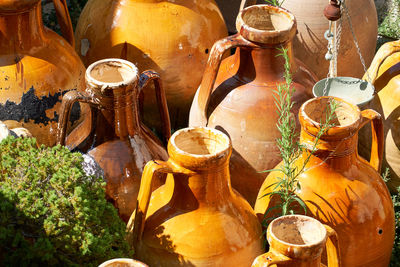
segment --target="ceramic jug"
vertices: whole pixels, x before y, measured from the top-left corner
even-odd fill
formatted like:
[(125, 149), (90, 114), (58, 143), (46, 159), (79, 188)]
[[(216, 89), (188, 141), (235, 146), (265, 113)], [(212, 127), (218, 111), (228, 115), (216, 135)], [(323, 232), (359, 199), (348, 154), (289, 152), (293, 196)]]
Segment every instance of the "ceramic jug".
[(115, 259), (107, 261), (98, 266), (100, 267), (148, 267), (146, 264), (136, 261), (132, 259), (118, 258), (120, 259)]
[[(395, 41), (384, 44), (378, 51), (368, 71), (362, 78), (367, 81), (371, 81), (374, 85), (376, 92), (374, 99), (366, 106), (376, 110), (383, 116), (384, 122), (384, 136), (385, 142), (383, 164), (383, 168), (382, 173), (388, 167), (390, 171), (390, 178), (389, 185), (393, 190), (400, 185), (400, 95), (399, 88), (400, 84), (400, 41)], [(365, 157), (369, 157), (371, 144), (370, 137), (370, 131), (363, 130), (360, 134), (359, 141), (359, 146), (360, 154)]]
[[(188, 114), (193, 97), (197, 88), (200, 83), (210, 49), (215, 41), (226, 36), (227, 32), (223, 18), (214, 0), (89, 0), (82, 12), (76, 28), (76, 49), (86, 66), (97, 60), (109, 57), (126, 59), (131, 61), (141, 69), (153, 69), (159, 73), (162, 78), (166, 93), (173, 129), (179, 129), (187, 126)], [(151, 90), (144, 103), (144, 121), (150, 125), (159, 126), (159, 116), (152, 107), (156, 104)]]
[[(136, 211), (132, 216), (128, 225), (129, 236), (128, 240), (135, 250), (135, 256), (140, 260), (151, 266), (250, 266), (255, 257), (263, 252), (261, 225), (247, 201), (231, 187), (229, 173), (229, 160), (232, 150), (231, 142), (228, 136), (215, 129), (198, 127), (182, 129), (174, 133), (168, 144), (169, 159), (165, 162), (161, 161), (151, 161), (147, 163), (142, 178)], [(151, 193), (154, 176), (158, 173), (168, 173), (165, 185)]]
[[(142, 123), (139, 111), (141, 99), (140, 94), (149, 82), (153, 81), (157, 90), (158, 107), (164, 126), (164, 136), (167, 141), (170, 136), (170, 129), (169, 116), (164, 92), (158, 74), (152, 71), (143, 72), (140, 76), (137, 67), (129, 61), (118, 59), (104, 59), (96, 62), (89, 66), (86, 72), (86, 78), (87, 88), (85, 92), (72, 91), (63, 96), (59, 126), (58, 143), (63, 145), (68, 141), (70, 150), (80, 146), (82, 152), (86, 152), (94, 159), (103, 170), (107, 184), (106, 189), (106, 196), (118, 210), (120, 216), (126, 223), (136, 207), (136, 200), (139, 189), (142, 172), (147, 161), (154, 159), (164, 159), (168, 157), (166, 152), (158, 138)], [(90, 130), (77, 128), (79, 139), (67, 135), (67, 123), (71, 108), (75, 102), (89, 103), (92, 108), (92, 124), (88, 126)], [(89, 135), (83, 134), (89, 131)]]
[[(68, 42), (49, 29), (43, 26), (40, 0), (0, 0), (0, 7), (0, 71), (1, 75), (0, 88), (0, 119), (6, 122), (10, 120), (19, 122), (19, 126), (28, 129), (37, 139), (39, 143), (50, 146), (55, 145), (58, 116), (58, 110), (61, 104), (61, 98), (67, 91), (75, 89), (84, 90), (84, 66), (72, 46), (74, 42), (73, 30), (65, 0), (54, 0), (58, 19), (62, 31)], [(81, 116), (82, 112), (77, 106), (73, 111), (70, 121), (75, 125), (82, 120)]]
[[(307, 214), (332, 227), (337, 233), (339, 238), (342, 264), (349, 267), (364, 266), (388, 266), (390, 260), (394, 238), (394, 211), (389, 192), (379, 173), (381, 167), (383, 146), (383, 126), (381, 116), (376, 112), (370, 109), (360, 112), (358, 107), (338, 98), (328, 97), (320, 97), (307, 101), (301, 108), (299, 114), (301, 126), (300, 143), (306, 148), (304, 152), (293, 164), (300, 171), (304, 165), (304, 171), (298, 175), (299, 188), (295, 191), (296, 195), (304, 201), (308, 210)], [(257, 214), (261, 220), (268, 208), (276, 205), (275, 201), (264, 195), (271, 191), (278, 176), (282, 175), (280, 171), (276, 171), (269, 174), (260, 190), (255, 207)], [(372, 126), (372, 141), (371, 158), (369, 163), (357, 154), (358, 130), (370, 121)], [(314, 146), (321, 122), (326, 118), (327, 107), (332, 100), (337, 101), (338, 107), (335, 112), (336, 117), (333, 122), (335, 125), (322, 135), (317, 144), (315, 154), (309, 155), (310, 151)]]
[[(282, 46), (288, 50), (289, 59), (295, 92), (292, 97), (295, 103), (293, 110), (297, 112), (301, 104), (311, 97), (311, 89), (316, 80), (303, 64), (295, 59), (292, 49), (292, 40), (296, 32), (296, 20), (292, 14), (281, 8), (265, 5), (257, 5), (242, 9), (237, 19), (237, 28), (239, 33), (215, 43), (211, 52), (201, 85), (197, 92), (192, 104), (189, 121), (189, 126), (207, 126), (221, 130), (229, 135), (232, 140), (233, 148), (233, 153), (230, 163), (230, 169), (233, 187), (237, 190), (253, 205), (260, 187), (265, 178), (265, 174), (259, 172), (271, 169), (280, 162), (279, 150), (275, 143), (276, 139), (281, 136), (276, 126), (278, 118), (274, 95), (278, 85), (285, 83), (284, 75), (285, 71), (285, 59), (280, 55)], [(234, 47), (238, 47), (235, 54), (221, 61), (224, 52)]]
[(285, 267), (321, 267), (321, 255), (326, 245), (328, 263), (328, 267), (341, 267), (340, 260), (338, 238), (336, 233), (331, 227), (322, 224), (317, 220), (307, 216), (297, 215), (289, 215), (277, 218), (270, 223), (267, 230), (267, 239), (270, 246), (269, 252), (257, 257), (251, 267), (266, 267), (270, 266)]

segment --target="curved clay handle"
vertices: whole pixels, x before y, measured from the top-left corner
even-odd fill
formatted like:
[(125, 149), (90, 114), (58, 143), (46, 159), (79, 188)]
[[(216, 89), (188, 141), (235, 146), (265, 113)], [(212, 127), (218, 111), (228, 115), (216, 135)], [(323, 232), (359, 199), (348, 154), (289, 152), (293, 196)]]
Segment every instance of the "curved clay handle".
[(68, 8), (66, 0), (53, 0), (53, 2), (56, 12), (57, 19), (59, 24), (60, 24), (61, 31), (63, 36), (74, 49), (75, 47), (74, 33), (70, 16), (68, 10)]
[(396, 52), (400, 52), (400, 40), (397, 41), (389, 42), (382, 45), (376, 54), (369, 68), (363, 78), (363, 80), (369, 81), (368, 80), (370, 79), (371, 84), (374, 84), (378, 76), (380, 67), (384, 63), (386, 59)]
[(382, 163), (383, 159), (384, 137), (384, 133), (383, 120), (381, 115), (377, 112), (371, 109), (361, 111), (362, 120), (360, 128), (369, 122), (371, 122), (372, 138), (371, 155), (370, 164), (379, 174), (381, 171)]
[(147, 70), (140, 75), (139, 87), (139, 91), (137, 95), (137, 102), (141, 107), (143, 101), (140, 97), (140, 93), (147, 85), (151, 81), (153, 81), (155, 88), (158, 107), (162, 122), (163, 127), (164, 143), (167, 144), (171, 136), (171, 129), (169, 113), (167, 103), (165, 92), (160, 78), (159, 74), (152, 70)]
[(199, 114), (196, 115), (200, 116), (193, 119), (190, 126), (207, 126), (207, 119), (206, 114), (210, 96), (215, 83), (215, 82), (224, 52), (232, 48), (243, 46), (247, 46), (256, 47), (255, 45), (241, 37), (239, 33), (220, 40), (215, 43), (212, 48), (208, 60), (205, 72), (199, 89), (198, 102)]
[(257, 0), (242, 0), (240, 5), (239, 12), (245, 8), (249, 6), (254, 5), (257, 3)]
[(251, 267), (264, 267), (271, 266), (275, 264), (285, 264), (289, 263), (293, 261), (292, 259), (284, 255), (277, 253), (273, 251), (270, 251), (266, 253), (257, 257), (254, 261)]
[(339, 242), (338, 236), (336, 232), (330, 227), (326, 225), (323, 226), (327, 229), (327, 234), (328, 238), (326, 243), (326, 247), (328, 262), (328, 267), (340, 267), (341, 265), (341, 260)]
[(74, 90), (67, 93), (63, 96), (62, 103), (60, 109), (60, 115), (58, 123), (57, 144), (63, 145), (63, 147), (66, 143), (67, 136), (66, 136), (69, 118), (72, 107), (74, 103), (78, 101), (79, 102), (85, 103), (96, 104), (97, 103), (94, 103), (91, 97), (90, 97), (86, 94), (85, 93)]

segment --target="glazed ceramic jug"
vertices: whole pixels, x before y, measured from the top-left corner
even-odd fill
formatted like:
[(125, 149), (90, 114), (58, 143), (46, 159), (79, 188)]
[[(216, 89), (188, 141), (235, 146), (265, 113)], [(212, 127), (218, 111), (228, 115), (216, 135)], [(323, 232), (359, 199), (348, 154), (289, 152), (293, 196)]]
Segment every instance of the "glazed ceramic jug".
[(321, 267), (321, 255), (326, 245), (328, 263), (328, 267), (341, 267), (340, 260), (338, 238), (336, 233), (331, 227), (322, 224), (317, 220), (307, 216), (297, 215), (289, 215), (277, 218), (270, 223), (267, 230), (267, 239), (270, 246), (269, 252), (257, 257), (251, 267), (266, 267), (270, 266), (283, 267)]
[[(385, 141), (383, 165), (383, 172), (388, 167), (390, 171), (390, 179), (389, 184), (393, 190), (400, 185), (400, 96), (399, 88), (400, 86), (400, 41), (395, 41), (384, 44), (378, 51), (367, 73), (365, 74), (363, 79), (371, 81), (374, 85), (376, 92), (374, 99), (366, 106), (378, 111), (383, 116), (384, 122), (384, 135)], [(370, 131), (363, 130), (360, 134), (359, 143), (360, 154), (365, 157), (369, 157), (371, 144), (370, 137)]]
[[(288, 50), (289, 59), (295, 92), (292, 97), (295, 103), (293, 110), (297, 112), (301, 104), (311, 97), (311, 89), (316, 80), (303, 64), (294, 58), (291, 42), (296, 32), (296, 21), (292, 14), (281, 8), (265, 5), (257, 5), (243, 9), (239, 14), (237, 21), (238, 34), (219, 41), (214, 44), (203, 79), (191, 107), (189, 122), (189, 126), (207, 126), (221, 130), (229, 135), (232, 140), (233, 148), (233, 153), (230, 163), (230, 169), (233, 187), (237, 190), (253, 205), (260, 187), (265, 178), (265, 174), (259, 172), (271, 169), (280, 162), (279, 150), (275, 143), (276, 139), (281, 136), (276, 126), (278, 118), (274, 95), (278, 85), (285, 83), (284, 75), (285, 71), (285, 59), (280, 55), (282, 46)], [(221, 61), (224, 51), (229, 50), (234, 47), (238, 47), (235, 54)]]
[[(129, 236), (128, 240), (135, 250), (135, 257), (151, 266), (250, 266), (255, 257), (260, 255), (263, 251), (261, 226), (251, 207), (243, 197), (231, 188), (229, 173), (229, 160), (232, 150), (231, 142), (228, 136), (215, 129), (198, 127), (182, 129), (174, 133), (168, 144), (169, 159), (165, 162), (161, 161), (151, 161), (147, 163), (142, 178), (136, 211), (132, 216), (128, 225)], [(151, 194), (151, 189), (154, 178), (157, 173), (168, 173), (166, 183)]]
[[(96, 62), (89, 66), (86, 72), (86, 78), (87, 88), (85, 92), (72, 91), (63, 96), (59, 126), (58, 143), (63, 145), (67, 142), (70, 149), (80, 147), (82, 152), (87, 152), (99, 165), (103, 169), (106, 181), (106, 196), (118, 210), (120, 216), (126, 223), (136, 207), (136, 199), (138, 194), (142, 172), (147, 161), (154, 159), (167, 159), (167, 153), (160, 142), (142, 122), (139, 113), (139, 107), (141, 100), (140, 93), (150, 81), (154, 81), (160, 114), (164, 127), (164, 136), (167, 141), (170, 136), (170, 127), (168, 111), (164, 92), (158, 74), (152, 71), (143, 72), (140, 76), (137, 67), (129, 61), (118, 59), (104, 59)], [(75, 102), (89, 103), (92, 108), (92, 125), (88, 125), (90, 130), (77, 128), (79, 138), (70, 140), (72, 136), (67, 136), (67, 123), (71, 108)], [(84, 135), (87, 131), (90, 135)]]
[[(0, 7), (0, 71), (1, 75), (0, 88), (0, 119), (6, 122), (11, 120), (20, 122), (17, 127), (23, 127), (29, 130), (37, 139), (39, 143), (50, 146), (55, 145), (58, 116), (58, 110), (61, 104), (62, 95), (73, 89), (84, 90), (84, 66), (71, 45), (74, 44), (73, 31), (65, 0), (54, 0), (60, 26), (68, 42), (52, 31), (43, 26), (40, 0), (0, 0)], [(75, 125), (81, 121), (81, 111), (78, 106), (73, 111), (70, 121)]]
[[(89, 0), (82, 12), (76, 28), (76, 49), (86, 66), (97, 60), (109, 57), (126, 59), (131, 61), (141, 69), (153, 69), (159, 73), (162, 78), (166, 93), (173, 129), (178, 129), (187, 126), (188, 114), (193, 97), (197, 88), (200, 83), (210, 49), (215, 41), (226, 36), (227, 32), (222, 16), (214, 0)], [(151, 90), (144, 103), (144, 119), (146, 123), (157, 126), (160, 118), (153, 108), (155, 104), (154, 95)]]
[(146, 264), (136, 261), (132, 259), (118, 258), (120, 259), (115, 259), (107, 261), (98, 266), (100, 267), (148, 267)]
[[(360, 112), (358, 107), (338, 98), (328, 97), (320, 97), (307, 101), (301, 108), (299, 114), (301, 128), (300, 142), (306, 149), (303, 154), (292, 164), (299, 170), (304, 166), (304, 171), (298, 177), (299, 188), (295, 192), (305, 203), (308, 210), (307, 214), (332, 227), (339, 236), (342, 265), (351, 267), (362, 266), (387, 267), (390, 260), (394, 238), (394, 211), (389, 192), (379, 173), (381, 165), (383, 146), (383, 126), (381, 116), (376, 112), (370, 109)], [(276, 171), (269, 174), (260, 190), (255, 208), (257, 214), (261, 220), (268, 208), (277, 205), (267, 195), (272, 189), (271, 185), (277, 181), (277, 177), (282, 175), (280, 171)], [(369, 163), (357, 154), (358, 130), (370, 121), (372, 126), (372, 143), (371, 158)], [(311, 156), (309, 150), (313, 148), (320, 125), (326, 117), (327, 107), (333, 99), (339, 104), (335, 112), (336, 117), (334, 121), (335, 125), (322, 135), (317, 144), (315, 153)]]

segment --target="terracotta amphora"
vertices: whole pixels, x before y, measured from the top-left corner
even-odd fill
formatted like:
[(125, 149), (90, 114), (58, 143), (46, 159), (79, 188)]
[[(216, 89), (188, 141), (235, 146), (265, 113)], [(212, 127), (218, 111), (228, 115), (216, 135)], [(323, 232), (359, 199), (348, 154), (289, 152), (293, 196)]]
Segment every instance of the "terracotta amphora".
[[(310, 0), (306, 1), (292, 0), (284, 0), (282, 6), (292, 12), (296, 18), (298, 23), (298, 33), (294, 41), (294, 52), (299, 59), (309, 66), (319, 79), (326, 78), (329, 70), (329, 62), (325, 58), (327, 51), (328, 42), (324, 36), (329, 27), (329, 22), (324, 15), (324, 8), (329, 4), (329, 0)], [(378, 21), (374, 0), (346, 0), (345, 2), (351, 21), (354, 34), (367, 67), (373, 59), (376, 49)], [(341, 39), (339, 48), (337, 76), (341, 76), (361, 78), (365, 71), (357, 51), (352, 32), (346, 13), (343, 10), (342, 15)], [(337, 22), (338, 27), (341, 23)]]
[[(81, 61), (71, 45), (74, 45), (74, 38), (72, 26), (68, 12), (66, 0), (53, 0), (56, 8), (58, 20), (62, 31), (68, 42), (64, 39), (43, 25), (40, 0), (0, 0), (0, 71), (1, 75), (0, 88), (0, 119), (6, 122), (10, 120), (20, 122), (14, 127), (22, 127), (28, 129), (37, 139), (39, 143), (50, 146), (55, 145), (58, 116), (58, 110), (61, 104), (62, 95), (72, 89), (84, 90), (84, 73), (85, 69)], [(77, 106), (73, 111), (70, 121), (76, 126), (82, 119), (82, 110)]]
[[(239, 33), (215, 43), (209, 57), (207, 68), (200, 87), (197, 92), (191, 108), (189, 122), (189, 126), (207, 126), (221, 130), (229, 135), (232, 140), (233, 148), (233, 153), (230, 164), (232, 183), (233, 187), (237, 190), (253, 205), (260, 187), (265, 178), (265, 174), (259, 172), (271, 169), (280, 162), (279, 150), (275, 143), (276, 139), (280, 137), (280, 133), (276, 127), (278, 117), (274, 95), (276, 95), (277, 85), (284, 83), (285, 61), (279, 49), (283, 47), (288, 50), (289, 62), (293, 78), (293, 87), (295, 91), (292, 98), (295, 103), (293, 110), (297, 112), (301, 104), (311, 97), (311, 89), (316, 80), (303, 64), (295, 59), (292, 50), (292, 40), (296, 32), (296, 21), (292, 14), (281, 8), (265, 5), (257, 5), (242, 9), (237, 19), (237, 28)], [(234, 47), (238, 47), (235, 54), (221, 61), (224, 52)]]
[[(58, 136), (58, 142), (62, 145), (69, 143), (68, 148), (73, 149), (79, 147), (82, 152), (87, 152), (99, 165), (103, 169), (106, 181), (106, 196), (118, 210), (120, 217), (127, 223), (136, 206), (136, 199), (138, 194), (142, 172), (147, 161), (154, 159), (167, 159), (168, 155), (161, 143), (153, 133), (142, 123), (139, 111), (142, 90), (151, 80), (155, 84), (158, 106), (164, 127), (164, 136), (167, 141), (170, 136), (170, 127), (168, 110), (164, 93), (159, 76), (155, 71), (145, 71), (140, 76), (137, 67), (129, 61), (118, 59), (104, 59), (96, 62), (89, 66), (86, 72), (86, 78), (87, 88), (85, 92), (72, 91), (65, 95), (62, 102)], [(89, 103), (92, 108), (92, 123), (88, 129), (76, 129), (78, 138), (67, 134), (67, 123), (71, 108), (75, 102)], [(88, 131), (89, 135), (83, 135)]]
[[(194, 94), (201, 81), (202, 74), (205, 68), (208, 55), (213, 43), (219, 39), (227, 36), (227, 30), (222, 16), (214, 0), (89, 0), (82, 12), (76, 28), (76, 49), (86, 66), (101, 58), (120, 58), (130, 60), (141, 69), (153, 69), (159, 73), (162, 78), (166, 93), (173, 129), (178, 129), (187, 126), (188, 114)], [(159, 118), (153, 107), (155, 103), (155, 98), (151, 89), (144, 103), (144, 118), (145, 122), (159, 129)]]
[(98, 266), (101, 267), (149, 267), (145, 264), (132, 259), (120, 258), (117, 259), (109, 260)]
[[(400, 185), (400, 95), (400, 41), (395, 41), (384, 44), (378, 51), (368, 71), (364, 76), (364, 79), (373, 83), (375, 87), (376, 93), (375, 98), (366, 106), (377, 111), (383, 116), (384, 122), (384, 136), (385, 142), (383, 164), (383, 173), (388, 167), (390, 171), (390, 178), (389, 185), (393, 190)], [(359, 141), (360, 156), (369, 157), (371, 144), (370, 137), (370, 131), (365, 130), (360, 132)]]
[[(339, 238), (342, 264), (349, 267), (364, 266), (388, 266), (390, 260), (394, 238), (394, 211), (389, 192), (383, 180), (378, 173), (381, 167), (383, 146), (383, 126), (381, 116), (373, 110), (368, 109), (361, 112), (358, 107), (338, 98), (328, 97), (320, 97), (307, 101), (301, 108), (299, 114), (300, 121), (302, 128), (300, 138), (300, 142), (306, 149), (302, 155), (293, 163), (297, 170), (305, 169), (298, 177), (299, 188), (295, 191), (296, 195), (304, 201), (308, 210), (307, 214), (332, 227), (337, 233)], [(282, 175), (280, 171), (275, 171), (268, 175), (259, 193), (255, 208), (257, 214), (261, 220), (268, 208), (276, 205), (275, 199), (264, 195), (271, 191), (278, 177)], [(358, 132), (363, 126), (371, 121), (373, 137), (370, 163), (359, 156), (357, 152)], [(335, 112), (336, 117), (334, 121), (335, 125), (322, 135), (317, 143), (315, 153), (310, 156), (310, 151), (314, 146), (317, 134), (326, 117), (327, 107), (333, 99), (339, 104)]]
[[(161, 266), (250, 266), (254, 259), (263, 252), (263, 244), (261, 226), (254, 212), (246, 200), (231, 187), (229, 173), (229, 160), (232, 150), (231, 142), (228, 136), (215, 129), (198, 127), (182, 129), (174, 133), (168, 144), (169, 160), (165, 162), (161, 161), (150, 161), (146, 166), (142, 178), (136, 211), (132, 216), (128, 225), (129, 236), (128, 240), (135, 250), (135, 257), (152, 267)], [(157, 173), (168, 173), (166, 183), (152, 193), (151, 190), (154, 177)]]
[(307, 216), (297, 215), (290, 215), (277, 218), (270, 223), (267, 230), (267, 239), (270, 246), (269, 252), (257, 257), (253, 263), (252, 267), (266, 267), (270, 266), (285, 267), (321, 267), (321, 256), (324, 249), (326, 247), (328, 262), (328, 267), (337, 267), (341, 266), (340, 261), (339, 247), (337, 234), (331, 227), (322, 224), (317, 220)]

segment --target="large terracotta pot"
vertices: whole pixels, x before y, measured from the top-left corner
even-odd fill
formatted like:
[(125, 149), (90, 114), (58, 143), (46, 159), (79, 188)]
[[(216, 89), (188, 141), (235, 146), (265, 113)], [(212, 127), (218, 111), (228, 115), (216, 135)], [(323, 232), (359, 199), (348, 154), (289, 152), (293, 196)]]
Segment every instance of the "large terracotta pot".
[[(53, 0), (55, 5), (61, 28), (69, 43), (54, 32), (43, 26), (40, 0), (1, 0), (0, 5), (0, 71), (1, 75), (0, 88), (0, 120), (6, 121), (11, 120), (20, 122), (18, 127), (23, 127), (29, 130), (37, 139), (39, 143), (51, 146), (56, 142), (55, 134), (57, 129), (58, 113), (62, 96), (70, 90), (76, 89), (80, 90), (84, 89), (84, 66), (70, 44), (74, 43), (73, 31), (65, 0)], [(70, 122), (79, 121), (80, 113), (79, 109), (75, 109)]]
[[(58, 142), (63, 145), (68, 141), (70, 150), (80, 146), (82, 150), (92, 157), (104, 171), (106, 182), (106, 196), (118, 210), (120, 217), (127, 223), (136, 206), (136, 201), (139, 189), (142, 172), (147, 161), (154, 159), (167, 159), (167, 154), (161, 143), (141, 121), (138, 109), (141, 98), (139, 98), (140, 93), (149, 81), (154, 81), (157, 91), (158, 106), (163, 120), (165, 140), (170, 138), (170, 126), (167, 106), (164, 92), (157, 74), (152, 71), (147, 71), (138, 76), (139, 72), (135, 65), (125, 60), (117, 59), (106, 59), (94, 63), (87, 68), (86, 75), (87, 90), (83, 93), (75, 91), (67, 93), (63, 98), (59, 125)], [(92, 107), (92, 124), (86, 129), (76, 128), (78, 139), (74, 139), (70, 136), (66, 136), (68, 119), (72, 105), (76, 102), (89, 103)], [(89, 131), (89, 135), (84, 134)]]
[[(193, 102), (190, 114), (189, 126), (206, 126), (216, 128), (228, 134), (232, 140), (233, 146), (233, 153), (230, 167), (233, 187), (238, 190), (253, 206), (260, 187), (266, 175), (258, 172), (273, 168), (280, 161), (279, 150), (274, 141), (281, 135), (276, 126), (278, 116), (274, 96), (278, 84), (285, 83), (284, 75), (285, 71), (284, 67), (285, 61), (278, 49), (282, 47), (288, 49), (289, 61), (293, 78), (293, 87), (295, 91), (292, 98), (295, 103), (293, 110), (297, 112), (301, 104), (311, 97), (311, 88), (315, 82), (315, 78), (302, 63), (296, 60), (293, 54), (291, 42), (296, 32), (296, 22), (294, 16), (281, 8), (264, 5), (256, 5), (245, 9), (238, 15), (237, 26), (239, 33), (219, 41), (214, 44), (202, 82)], [(237, 46), (235, 54), (221, 61), (223, 52)]]
[[(176, 132), (171, 138), (168, 145), (168, 150), (170, 157), (167, 162), (153, 161), (147, 163), (143, 175), (138, 198), (138, 208), (128, 224), (130, 235), (128, 239), (135, 249), (135, 256), (150, 266), (250, 266), (255, 257), (263, 253), (261, 226), (251, 207), (242, 196), (233, 190), (230, 184), (229, 169), (229, 160), (232, 150), (231, 142), (228, 136), (214, 129), (201, 128), (187, 128)], [(151, 187), (156, 173), (168, 173), (166, 183), (151, 194)]]
[[(298, 33), (294, 41), (294, 51), (300, 60), (309, 66), (320, 79), (326, 78), (329, 70), (329, 62), (325, 58), (328, 42), (324, 37), (324, 33), (328, 30), (329, 22), (323, 14), (323, 10), (328, 4), (329, 0), (311, 0), (307, 1), (291, 0), (285, 0), (282, 6), (292, 12), (296, 17), (298, 24)], [(366, 66), (370, 64), (375, 54), (377, 37), (377, 15), (374, 0), (347, 0), (345, 3), (348, 8), (355, 34), (359, 44), (361, 52), (365, 60)], [(345, 13), (343, 11), (342, 16), (343, 22), (341, 40), (338, 58), (338, 76), (341, 76), (361, 78), (365, 71), (360, 60)]]
[[(385, 141), (383, 167), (384, 169), (389, 168), (390, 172), (390, 178), (389, 185), (394, 189), (400, 185), (400, 96), (400, 41), (395, 41), (383, 45), (377, 53), (368, 71), (364, 76), (364, 80), (370, 80), (374, 85), (376, 90), (376, 94), (374, 98), (367, 107), (377, 110), (383, 116), (384, 122), (384, 131)], [(365, 157), (369, 157), (371, 144), (370, 137), (370, 131), (363, 130), (360, 134), (359, 143), (359, 150), (361, 155)]]
[(338, 238), (336, 233), (331, 227), (322, 224), (318, 221), (308, 216), (296, 215), (290, 215), (277, 218), (270, 223), (267, 230), (267, 237), (270, 248), (268, 252), (256, 258), (251, 267), (266, 267), (270, 266), (283, 267), (321, 267), (321, 255), (326, 245), (328, 263), (328, 267), (337, 267), (341, 266), (340, 260)]
[[(201, 81), (201, 76), (204, 70), (209, 51), (215, 41), (227, 35), (227, 31), (221, 14), (214, 0), (103, 0), (89, 0), (81, 14), (76, 29), (76, 48), (86, 66), (101, 58), (120, 58), (127, 59), (135, 63), (140, 70), (153, 69), (159, 73), (163, 80), (174, 130), (187, 126), (187, 122), (190, 105), (196, 90)], [(159, 118), (154, 109), (155, 101), (154, 95), (150, 93), (144, 104), (145, 114), (145, 121), (153, 125), (159, 125)]]
[[(337, 232), (339, 238), (342, 264), (349, 267), (364, 266), (388, 266), (390, 260), (394, 238), (394, 213), (393, 206), (388, 189), (379, 174), (381, 164), (383, 144), (383, 126), (381, 116), (376, 112), (370, 109), (361, 111), (355, 106), (338, 98), (326, 97), (320, 97), (306, 102), (299, 111), (299, 116), (302, 128), (299, 142), (306, 148), (311, 149), (316, 141), (316, 136), (320, 128), (320, 123), (326, 116), (326, 111), (329, 101), (335, 100), (340, 104), (336, 112), (337, 119), (334, 121), (337, 126), (330, 128), (327, 133), (323, 134), (316, 147), (316, 152), (311, 157), (307, 149), (293, 164), (299, 171), (305, 165), (304, 171), (298, 177), (298, 182), (300, 186), (295, 192), (307, 205), (309, 215), (330, 226)], [(257, 214), (261, 220), (267, 209), (276, 205), (276, 199), (271, 200), (268, 196), (262, 197), (271, 191), (278, 176), (282, 176), (280, 171), (269, 174), (260, 191), (255, 208)], [(358, 132), (361, 127), (371, 121), (373, 131), (372, 156), (369, 163), (358, 155), (357, 150)]]

